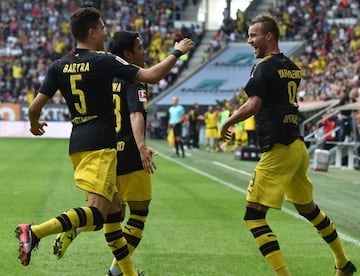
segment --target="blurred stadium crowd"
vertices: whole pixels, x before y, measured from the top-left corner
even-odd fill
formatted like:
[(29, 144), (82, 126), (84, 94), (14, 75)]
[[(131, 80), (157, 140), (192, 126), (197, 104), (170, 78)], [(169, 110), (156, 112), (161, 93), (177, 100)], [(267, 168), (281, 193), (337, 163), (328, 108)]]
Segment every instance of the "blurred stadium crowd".
[[(30, 103), (34, 97), (36, 91), (44, 77), (47, 66), (73, 49), (74, 45), (70, 32), (70, 28), (68, 20), (70, 14), (79, 7), (88, 6), (94, 6), (102, 11), (109, 37), (115, 32), (124, 29), (141, 32), (144, 45), (147, 49), (147, 60), (150, 65), (163, 60), (170, 52), (174, 42), (185, 37), (191, 37), (197, 46), (201, 40), (203, 31), (200, 25), (183, 26), (174, 29), (174, 20), (181, 20), (181, 12), (188, 3), (184, 0), (157, 0), (153, 1), (145, 0), (141, 1), (135, 0), (120, 1), (116, 0), (94, 1), (41, 0), (36, 1), (22, 0), (13, 1), (3, 0), (0, 4), (0, 102), (9, 103)], [(185, 67), (192, 53), (181, 58), (168, 76), (157, 85), (152, 87), (154, 94), (174, 82), (181, 71)], [(63, 103), (63, 98), (59, 94), (51, 99), (52, 103)], [(197, 4), (194, 0), (192, 4)]]
[[(302, 1), (285, 1), (278, 8), (268, 10), (277, 17), (280, 25), (281, 39), (285, 41), (297, 40), (304, 41), (305, 52), (291, 57), (302, 70), (303, 79), (298, 90), (298, 100), (305, 102), (317, 101), (338, 100), (340, 106), (360, 101), (360, 13), (359, 0), (334, 0), (318, 1), (304, 0)], [(360, 116), (350, 110), (344, 110), (338, 111), (334, 109), (326, 112), (318, 122), (312, 121), (305, 125), (305, 135), (315, 135), (316, 142), (330, 147), (335, 146), (330, 144), (326, 145), (326, 142), (357, 140), (359, 135), (353, 128), (354, 124), (360, 126)], [(246, 22), (238, 15), (237, 22), (231, 30), (227, 30), (229, 39), (243, 36), (242, 32), (246, 27)], [(246, 97), (240, 87), (229, 103), (236, 106), (240, 105), (244, 102)], [(241, 26), (241, 32), (236, 30), (236, 26)], [(302, 120), (306, 119), (304, 115)]]
[[(292, 57), (297, 64), (302, 69), (304, 78), (298, 91), (299, 101), (306, 101), (323, 100), (348, 97), (352, 90), (352, 97), (358, 98), (360, 83), (359, 77), (360, 71), (360, 13), (359, 0), (327, 0), (323, 1), (295, 0), (293, 1), (285, 1), (276, 8), (270, 8), (269, 12), (278, 18), (280, 29), (281, 41), (305, 41), (305, 52), (300, 55)], [(244, 40), (246, 36), (246, 22), (242, 13), (238, 12), (237, 19), (221, 27), (228, 41)]]
[[(70, 1), (66, 0), (45, 0), (41, 1), (19, 0), (14, 1), (2, 0), (0, 4), (0, 102), (15, 103), (28, 103), (32, 101), (35, 92), (43, 79), (47, 66), (54, 60), (59, 58), (72, 50), (74, 46), (69, 30), (68, 17), (77, 8), (85, 5), (98, 7), (102, 12), (109, 35), (120, 29), (139, 31), (147, 48), (147, 59), (149, 65), (160, 61), (168, 55), (174, 42), (184, 36), (192, 38), (198, 46), (204, 33), (200, 25), (183, 26), (174, 29), (174, 20), (181, 20), (182, 12), (187, 5), (194, 4), (184, 0), (141, 0)], [(348, 101), (354, 101), (359, 97), (360, 47), (359, 0), (331, 0), (315, 1), (305, 0), (295, 1), (283, 1), (280, 6), (268, 10), (280, 20), (281, 40), (305, 40), (305, 52), (294, 58), (303, 71), (304, 77), (298, 94), (301, 101), (309, 101), (333, 98), (344, 98)], [(219, 41), (245, 41), (247, 26), (244, 14), (238, 10), (236, 18), (224, 21), (209, 46), (210, 52), (213, 45), (219, 48)], [(185, 67), (192, 53), (180, 60), (168, 77), (152, 88), (154, 95), (173, 83)], [(63, 99), (59, 96), (52, 99), (53, 103), (61, 103)], [(241, 90), (234, 97), (241, 96)]]

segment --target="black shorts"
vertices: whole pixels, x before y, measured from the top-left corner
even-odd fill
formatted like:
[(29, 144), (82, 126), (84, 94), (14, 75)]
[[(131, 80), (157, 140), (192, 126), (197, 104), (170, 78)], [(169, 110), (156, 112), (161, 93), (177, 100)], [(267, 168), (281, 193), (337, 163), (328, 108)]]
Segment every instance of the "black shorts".
[(173, 126), (174, 136), (177, 137), (182, 136), (182, 123), (178, 123)]

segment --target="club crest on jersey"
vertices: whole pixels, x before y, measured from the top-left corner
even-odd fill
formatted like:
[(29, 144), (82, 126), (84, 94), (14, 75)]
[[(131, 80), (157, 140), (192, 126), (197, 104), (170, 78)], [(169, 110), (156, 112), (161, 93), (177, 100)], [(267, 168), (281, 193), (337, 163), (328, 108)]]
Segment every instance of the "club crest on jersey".
[(125, 60), (118, 56), (116, 56), (115, 59), (120, 62), (124, 64), (125, 65), (129, 65), (129, 63), (125, 61)]
[(142, 89), (141, 89), (139, 90), (138, 91), (139, 101), (142, 102), (146, 102), (147, 100), (147, 94), (146, 90)]

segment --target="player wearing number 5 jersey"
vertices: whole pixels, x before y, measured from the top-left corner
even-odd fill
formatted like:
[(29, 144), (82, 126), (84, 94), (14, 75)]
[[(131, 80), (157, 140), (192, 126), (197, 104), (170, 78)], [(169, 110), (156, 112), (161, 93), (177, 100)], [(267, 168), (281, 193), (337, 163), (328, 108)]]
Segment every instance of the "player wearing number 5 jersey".
[[(147, 109), (148, 111), (148, 97), (147, 84), (143, 83), (130, 83), (116, 77), (113, 82), (113, 94), (115, 121), (115, 128), (117, 135), (117, 178), (116, 185), (121, 204), (121, 217), (125, 218), (125, 212), (126, 204), (129, 206), (130, 214), (123, 231), (128, 244), (128, 248), (131, 255), (141, 241), (145, 223), (151, 198), (151, 179), (150, 174), (154, 172), (155, 168), (152, 158), (154, 153), (152, 149), (146, 146), (145, 136)], [(135, 32), (121, 31), (114, 34), (109, 46), (111, 52), (123, 58), (130, 63), (142, 67), (144, 66), (144, 58), (145, 52), (139, 34)], [(54, 254), (61, 259), (68, 247), (81, 232), (91, 230), (91, 228), (80, 228), (61, 233), (57, 236), (54, 246)], [(115, 258), (109, 270), (108, 275), (115, 276), (121, 275), (122, 272)]]
[[(148, 107), (148, 97), (147, 84), (139, 82), (137, 83), (130, 83), (116, 77), (112, 83), (114, 107), (115, 121), (115, 130), (117, 134), (117, 177), (116, 186), (122, 207), (121, 210), (121, 217), (125, 218), (125, 212), (126, 204), (129, 206), (130, 214), (123, 231), (128, 244), (128, 248), (131, 256), (141, 240), (151, 198), (151, 179), (150, 175), (155, 171), (155, 165), (152, 159), (154, 153), (152, 149), (146, 146), (145, 136), (146, 124), (146, 119)], [(145, 51), (138, 32), (121, 31), (115, 33), (110, 43), (109, 47), (110, 51), (130, 63), (140, 67), (144, 66)], [(54, 253), (58, 258), (62, 258), (69, 246), (78, 235), (84, 231), (94, 230), (93, 229), (84, 227), (59, 234), (55, 240), (54, 249)], [(116, 276), (121, 275), (122, 272), (115, 258), (107, 275)]]
[[(269, 208), (281, 208), (284, 195), (288, 201), (292, 202), (299, 213), (301, 215), (311, 222), (323, 239), (327, 242), (334, 256), (336, 275), (352, 275), (357, 269), (346, 255), (334, 225), (324, 212), (317, 205), (313, 200), (313, 189), (311, 180), (307, 177), (307, 171), (309, 164), (309, 156), (304, 141), (300, 135), (298, 123), (298, 106), (296, 96), (301, 77), (300, 69), (287, 57), (281, 53), (278, 45), (279, 35), (279, 28), (277, 22), (271, 15), (261, 14), (254, 19), (248, 30), (248, 42), (254, 49), (255, 56), (262, 59), (252, 69), (250, 78), (244, 89), (248, 96), (248, 100), (225, 121), (221, 129), (221, 133), (224, 138), (229, 138), (231, 134), (228, 129), (231, 125), (255, 115), (257, 135), (262, 152), (261, 158), (249, 183), (247, 197), (247, 204), (244, 219), (254, 238), (262, 254), (270, 264), (276, 275), (291, 275), (283, 257), (276, 236), (272, 231), (266, 220), (266, 215)], [(311, 272), (303, 272), (303, 274), (311, 274)]]
[[(79, 152), (115, 147), (114, 115), (112, 108), (112, 101), (108, 101), (112, 94), (112, 83), (111, 81), (113, 76), (120, 76), (124, 79), (131, 81), (135, 78), (138, 68), (130, 65), (119, 57), (103, 52), (96, 52), (78, 48), (71, 54), (57, 61), (50, 66), (48, 70), (47, 76), (42, 85), (39, 92), (51, 98), (59, 88), (66, 101), (70, 111), (73, 126), (70, 139), (69, 152), (71, 154)], [(111, 75), (109, 72), (109, 68), (111, 68)]]
[(41, 238), (80, 227), (89, 227), (93, 226), (97, 229), (104, 228), (105, 238), (124, 275), (136, 275), (130, 259), (127, 244), (120, 225), (120, 205), (115, 185), (116, 179), (116, 146), (115, 123), (113, 108), (112, 81), (115, 76), (130, 82), (142, 81), (152, 83), (156, 83), (169, 72), (179, 56), (193, 48), (192, 40), (184, 39), (174, 46), (176, 51), (160, 63), (148, 69), (139, 68), (129, 64), (122, 59), (114, 55), (101, 52), (94, 52), (104, 50), (104, 42), (106, 34), (104, 23), (98, 10), (91, 8), (83, 8), (76, 11), (71, 15), (70, 22), (71, 31), (77, 43), (76, 50), (50, 66), (39, 92), (29, 108), (30, 130), (33, 135), (44, 135), (46, 123), (39, 121), (42, 108), (58, 89), (66, 100), (70, 111), (73, 126), (69, 146), (69, 151), (74, 170), (76, 186), (84, 190), (87, 196), (88, 206), (71, 209), (58, 216), (38, 225), (19, 224), (16, 228), (16, 235), (19, 240), (19, 258), (25, 267), (29, 264), (32, 251), (38, 244)]

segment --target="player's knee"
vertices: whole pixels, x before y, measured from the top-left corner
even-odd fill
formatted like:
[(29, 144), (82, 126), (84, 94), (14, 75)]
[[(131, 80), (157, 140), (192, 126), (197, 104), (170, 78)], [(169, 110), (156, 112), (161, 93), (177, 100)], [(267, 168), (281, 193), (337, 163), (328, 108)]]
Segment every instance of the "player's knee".
[(317, 205), (316, 205), (313, 201), (308, 204), (302, 205), (298, 204), (294, 204), (295, 207), (299, 214), (305, 217), (306, 217), (306, 214), (309, 214), (314, 212), (319, 211), (319, 209)]
[(320, 210), (318, 206), (316, 205), (314, 205), (314, 208), (310, 209), (306, 209), (306, 210), (299, 208), (295, 208), (297, 209), (299, 214), (304, 217), (308, 220), (311, 221), (315, 219), (320, 213)]
[(265, 219), (266, 213), (265, 212), (254, 209), (255, 208), (246, 207), (246, 211), (243, 219), (244, 219), (245, 222), (249, 220)]
[(95, 226), (95, 227), (94, 231), (98, 231), (98, 230), (102, 229), (104, 223), (104, 219), (102, 214), (99, 210), (98, 208), (94, 207), (90, 207), (91, 210), (93, 215), (93, 223)]

